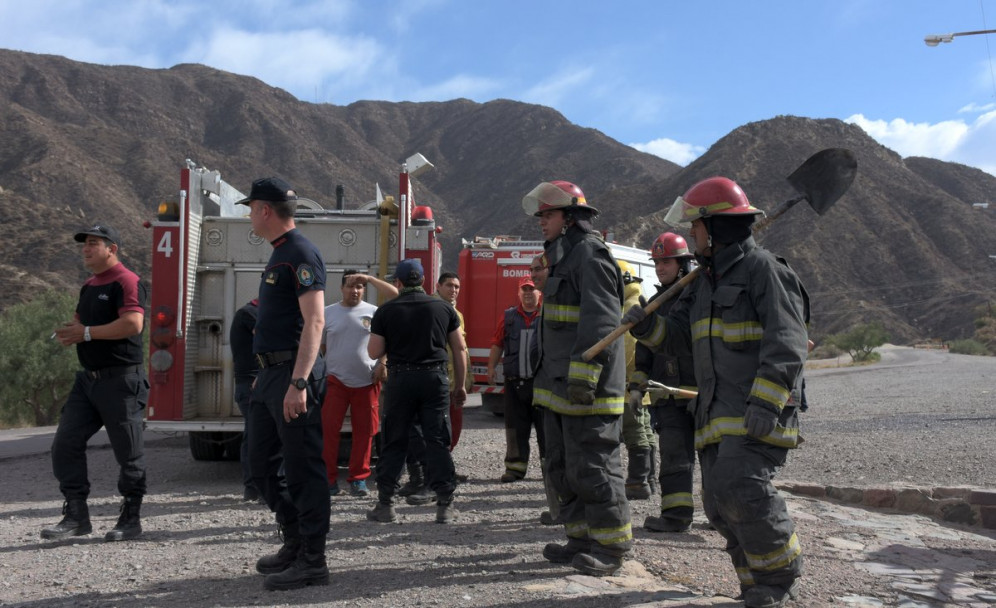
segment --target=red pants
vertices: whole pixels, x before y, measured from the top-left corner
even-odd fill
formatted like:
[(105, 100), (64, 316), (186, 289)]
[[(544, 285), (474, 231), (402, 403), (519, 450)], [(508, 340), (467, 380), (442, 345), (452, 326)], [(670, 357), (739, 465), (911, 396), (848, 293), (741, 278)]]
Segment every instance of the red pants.
[(352, 442), (347, 481), (363, 480), (371, 476), (370, 463), (372, 448), (372, 440), (379, 427), (379, 405), (380, 383), (354, 388), (348, 387), (331, 375), (327, 375), (327, 390), (322, 409), (322, 423), (324, 439), (323, 455), (326, 465), (329, 485), (336, 483), (338, 475), (338, 456), (341, 430), (347, 410), (351, 411)]

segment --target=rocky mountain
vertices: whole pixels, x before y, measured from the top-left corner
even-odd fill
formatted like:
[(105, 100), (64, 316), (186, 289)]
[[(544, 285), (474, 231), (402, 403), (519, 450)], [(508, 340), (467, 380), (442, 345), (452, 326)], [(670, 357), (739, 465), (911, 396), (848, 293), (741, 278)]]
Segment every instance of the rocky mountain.
[(697, 180), (720, 173), (739, 181), (755, 204), (768, 209), (794, 194), (784, 178), (812, 153), (824, 147), (848, 147), (858, 155), (859, 174), (852, 189), (822, 218), (800, 204), (761, 235), (761, 243), (788, 259), (804, 279), (813, 297), (813, 334), (818, 336), (873, 319), (884, 323), (898, 343), (934, 336), (947, 339), (971, 335), (974, 307), (996, 296), (996, 221), (991, 210), (973, 208), (972, 203), (993, 201), (996, 179), (980, 170), (929, 159), (902, 159), (853, 126), (834, 120), (782, 117), (743, 126), (717, 142), (707, 153), (685, 168), (625, 146), (595, 130), (578, 127), (550, 108), (501, 99), (482, 104), (466, 100), (432, 103), (359, 102), (345, 106), (306, 103), (260, 81), (196, 65), (181, 65), (165, 70), (83, 64), (59, 57), (0, 50), (0, 234), (6, 255), (0, 262), (0, 308), (50, 286), (75, 290), (85, 276), (71, 233), (98, 220), (112, 223), (124, 233), (124, 260), (148, 277), (150, 236), (141, 223), (153, 217), (157, 202), (177, 197), (178, 173), (187, 158), (221, 173), (226, 181), (247, 191), (254, 177), (282, 175), (303, 195), (332, 207), (337, 184), (345, 187), (347, 209), (373, 200), (375, 182), (388, 194), (396, 192), (399, 163), (415, 152), (422, 152), (436, 167), (415, 179), (419, 203), (431, 205), (442, 232), (446, 266), (455, 267), (460, 238), (500, 234), (537, 235), (535, 220), (522, 214), (520, 197), (542, 179), (566, 179), (578, 183), (602, 213), (597, 227), (610, 230), (617, 241), (646, 247), (664, 227), (660, 219), (674, 198)]

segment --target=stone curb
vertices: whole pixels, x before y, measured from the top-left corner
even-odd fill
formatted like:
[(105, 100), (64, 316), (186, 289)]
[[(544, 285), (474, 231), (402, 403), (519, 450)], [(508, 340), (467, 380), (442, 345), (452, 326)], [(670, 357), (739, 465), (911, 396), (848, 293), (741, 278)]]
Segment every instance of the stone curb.
[(829, 499), (876, 509), (890, 509), (898, 511), (925, 515), (945, 522), (996, 530), (996, 490), (971, 487), (915, 487), (907, 486), (885, 487), (857, 487), (825, 486), (817, 484), (788, 481), (781, 481), (774, 484), (781, 490), (792, 494), (820, 499)]

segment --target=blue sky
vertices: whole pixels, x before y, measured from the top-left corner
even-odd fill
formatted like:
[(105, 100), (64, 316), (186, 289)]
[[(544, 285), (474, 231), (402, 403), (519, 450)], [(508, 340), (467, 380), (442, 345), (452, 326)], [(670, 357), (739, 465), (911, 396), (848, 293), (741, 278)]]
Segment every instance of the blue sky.
[(965, 36), (933, 48), (924, 45), (924, 35), (996, 28), (996, 0), (702, 0), (698, 1), (640, 0), (614, 2), (487, 0), (43, 0), (0, 0), (1, 47), (55, 55), (92, 63), (162, 68), (192, 62), (258, 78), (305, 101), (344, 105), (357, 100), (432, 101), (467, 98), (480, 102), (501, 98), (551, 106), (580, 126), (594, 128), (617, 140), (685, 165), (738, 125), (785, 114), (855, 122), (883, 144), (905, 156), (926, 156), (977, 166), (996, 176), (996, 35)]

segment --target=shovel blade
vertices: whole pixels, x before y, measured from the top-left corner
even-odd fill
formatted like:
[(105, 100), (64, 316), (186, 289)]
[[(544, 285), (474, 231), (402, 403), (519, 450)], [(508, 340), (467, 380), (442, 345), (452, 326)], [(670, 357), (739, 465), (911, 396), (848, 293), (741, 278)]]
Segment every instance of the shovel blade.
[(857, 162), (854, 154), (851, 150), (839, 148), (828, 148), (820, 151), (810, 157), (786, 179), (799, 194), (803, 196), (818, 215), (822, 215), (848, 190), (855, 178), (857, 170)]

